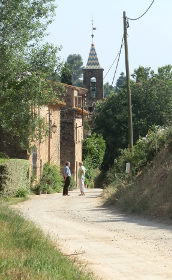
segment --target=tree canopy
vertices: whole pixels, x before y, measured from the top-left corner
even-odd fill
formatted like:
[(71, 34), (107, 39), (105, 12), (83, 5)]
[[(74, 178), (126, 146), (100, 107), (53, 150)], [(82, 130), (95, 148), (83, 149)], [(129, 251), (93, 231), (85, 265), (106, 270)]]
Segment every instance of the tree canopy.
[[(167, 65), (167, 66), (159, 68), (157, 74), (149, 68), (140, 67), (134, 71), (134, 81), (131, 81), (132, 110), (133, 112), (133, 122), (134, 144), (139, 137), (140, 136), (145, 136), (152, 125), (166, 125), (170, 122), (172, 113), (172, 65)], [(126, 84), (122, 85), (118, 93), (113, 93), (107, 97), (106, 101), (97, 102), (95, 113), (93, 126), (96, 133), (101, 133), (106, 142), (106, 150), (103, 163), (105, 169), (112, 165), (115, 157), (119, 156), (119, 149), (128, 147), (128, 116), (127, 97)]]
[(82, 69), (83, 63), (82, 58), (80, 54), (70, 54), (67, 58), (66, 64), (67, 62), (70, 71), (72, 75), (72, 84), (76, 86), (80, 86), (82, 85), (82, 81), (80, 79), (82, 75)]
[(46, 28), (52, 21), (55, 9), (54, 0), (6, 0), (1, 2), (0, 9), (1, 14), (0, 37), (0, 120), (0, 125), (3, 130), (18, 137), (18, 142), (25, 146), (28, 146), (28, 141), (38, 123), (37, 117), (31, 119), (31, 106), (39, 105), (47, 103), (54, 97), (58, 97), (58, 94), (54, 92), (48, 81), (49, 77), (54, 77), (55, 80), (58, 75), (59, 67), (59, 60), (57, 53), (59, 49), (48, 43), (43, 44), (42, 39), (45, 35)]
[(84, 160), (91, 163), (91, 167), (94, 168), (99, 168), (103, 160), (103, 158), (105, 151), (105, 142), (101, 134), (97, 135), (94, 133), (89, 137), (85, 138), (83, 144), (83, 160)]

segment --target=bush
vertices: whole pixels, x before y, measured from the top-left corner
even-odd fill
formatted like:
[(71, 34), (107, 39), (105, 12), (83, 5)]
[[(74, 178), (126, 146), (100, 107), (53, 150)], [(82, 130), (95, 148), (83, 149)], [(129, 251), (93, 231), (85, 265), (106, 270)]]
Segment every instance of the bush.
[(15, 195), (15, 197), (26, 197), (30, 194), (30, 190), (28, 189), (26, 189), (22, 187), (18, 189)]
[(105, 142), (103, 139), (102, 135), (97, 135), (94, 133), (89, 137), (85, 138), (83, 144), (83, 160), (88, 161), (88, 159), (93, 163), (91, 164), (94, 169), (100, 167), (101, 163), (102, 163), (105, 151)]
[(76, 183), (73, 176), (71, 176), (70, 184), (69, 189), (71, 191), (75, 189), (76, 187)]
[(28, 173), (29, 175), (29, 162), (28, 160), (18, 159), (6, 159), (0, 162), (0, 196), (6, 197), (10, 197), (14, 196), (19, 195), (25, 196), (30, 193), (28, 192), (30, 191), (29, 178)]
[(84, 161), (83, 163), (85, 168), (86, 168), (85, 180), (85, 184), (89, 187), (94, 187), (95, 172), (95, 168), (94, 170), (92, 163), (92, 159), (89, 157), (87, 157)]
[(170, 129), (168, 128), (164, 129), (161, 127), (154, 127), (147, 133), (146, 137), (140, 138), (139, 139), (133, 147), (133, 153), (131, 153), (129, 149), (127, 149), (121, 150), (121, 155), (114, 162), (114, 166), (113, 168), (115, 173), (121, 174), (122, 176), (126, 176), (125, 171), (127, 161), (128, 162), (130, 162), (131, 166), (131, 171), (132, 175), (136, 175), (140, 169), (141, 170), (147, 163), (151, 162), (151, 161), (154, 157), (161, 149), (164, 146), (171, 134)]
[(62, 191), (63, 183), (63, 179), (61, 175), (60, 174), (60, 168), (57, 167), (57, 166), (46, 163), (43, 167), (43, 173), (41, 178), (39, 184), (36, 185), (33, 190), (34, 191), (38, 194), (44, 193), (48, 193), (49, 194), (55, 192), (60, 192)]
[(105, 142), (103, 139), (102, 135), (97, 135), (94, 133), (89, 137), (85, 138), (84, 142), (83, 143), (83, 158), (84, 166), (85, 166), (87, 170), (85, 178), (85, 184), (89, 187), (94, 187), (94, 181), (97, 174), (96, 169), (98, 169), (100, 167), (103, 160), (104, 155), (105, 151)]

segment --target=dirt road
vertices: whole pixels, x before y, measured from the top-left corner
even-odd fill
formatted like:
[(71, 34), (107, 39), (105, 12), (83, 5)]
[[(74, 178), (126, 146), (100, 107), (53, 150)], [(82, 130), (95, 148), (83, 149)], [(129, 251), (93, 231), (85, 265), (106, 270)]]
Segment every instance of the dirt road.
[(157, 280), (172, 279), (172, 225), (163, 224), (119, 213), (118, 211), (102, 207), (101, 193), (101, 189), (88, 189), (84, 197), (78, 196), (79, 191), (77, 190), (70, 192), (70, 196), (64, 197), (60, 194), (34, 196), (29, 200), (14, 207), (19, 210), (29, 219), (33, 221), (52, 237), (56, 239), (63, 253), (69, 255), (75, 253), (81, 262), (88, 265), (88, 268), (92, 270), (99, 279), (112, 280)]

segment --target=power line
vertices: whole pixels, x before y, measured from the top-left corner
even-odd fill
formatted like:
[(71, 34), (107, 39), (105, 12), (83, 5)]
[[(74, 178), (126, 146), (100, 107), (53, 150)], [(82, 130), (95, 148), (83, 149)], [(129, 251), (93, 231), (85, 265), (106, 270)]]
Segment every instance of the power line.
[(114, 81), (118, 67), (121, 53), (124, 42), (124, 36), (123, 36), (121, 45), (120, 50), (118, 54), (118, 59), (115, 71), (112, 82), (111, 86), (112, 85), (113, 86)]
[[(121, 48), (120, 46), (120, 49), (115, 58), (113, 62), (106, 73), (104, 77), (104, 79), (105, 79), (112, 67), (120, 54)], [(122, 40), (123, 42), (123, 37)]]
[(113, 62), (109, 68), (109, 69), (105, 75), (104, 78), (104, 80), (111, 69), (119, 55), (119, 51)]
[(149, 10), (150, 9), (154, 2), (154, 0), (152, 2), (147, 9), (142, 15), (137, 18), (132, 19), (134, 18), (129, 18), (127, 17), (128, 20), (137, 20), (143, 17)]

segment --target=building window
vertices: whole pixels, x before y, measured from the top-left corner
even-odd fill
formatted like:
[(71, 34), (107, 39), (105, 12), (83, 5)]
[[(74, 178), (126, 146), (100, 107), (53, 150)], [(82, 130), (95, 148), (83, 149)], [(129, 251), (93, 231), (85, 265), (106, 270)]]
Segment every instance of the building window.
[(93, 76), (90, 80), (90, 97), (93, 99), (97, 98), (96, 97), (96, 78), (94, 77)]

